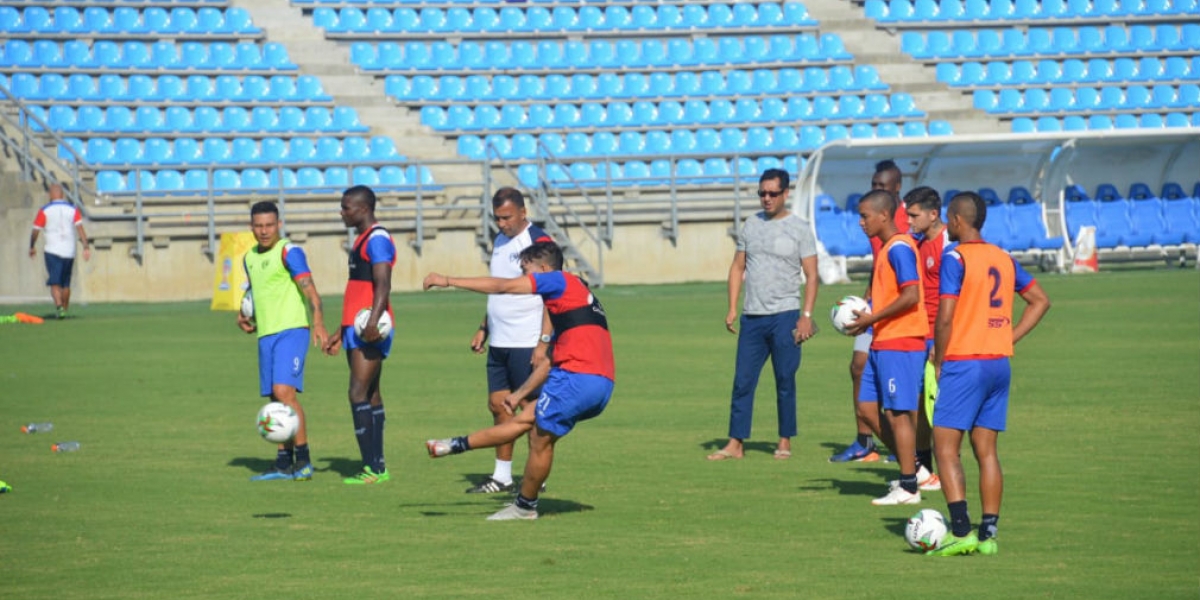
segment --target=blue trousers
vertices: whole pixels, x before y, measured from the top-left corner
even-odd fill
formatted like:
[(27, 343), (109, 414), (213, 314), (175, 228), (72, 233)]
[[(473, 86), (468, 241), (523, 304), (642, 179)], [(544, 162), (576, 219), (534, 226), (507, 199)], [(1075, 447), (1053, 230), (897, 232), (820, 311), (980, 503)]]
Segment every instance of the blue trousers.
[(796, 375), (800, 365), (801, 349), (794, 341), (792, 332), (799, 317), (799, 310), (795, 310), (769, 315), (741, 315), (731, 406), (729, 437), (743, 440), (750, 438), (754, 398), (759, 378), (766, 361), (770, 356), (775, 378), (779, 437), (794, 437), (797, 433), (796, 392)]

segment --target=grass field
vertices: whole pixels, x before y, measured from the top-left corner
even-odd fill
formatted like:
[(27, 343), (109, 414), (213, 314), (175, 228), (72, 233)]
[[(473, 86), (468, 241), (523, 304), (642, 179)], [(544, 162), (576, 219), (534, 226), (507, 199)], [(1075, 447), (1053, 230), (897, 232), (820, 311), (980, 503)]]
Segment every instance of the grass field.
[[(0, 327), (0, 476), (16, 489), (0, 498), (0, 571), (4, 598), (105, 599), (178, 598), (921, 598), (1196, 598), (1200, 593), (1200, 277), (1196, 271), (1161, 270), (1039, 277), (1055, 304), (1040, 328), (1016, 349), (1010, 431), (1000, 438), (1007, 487), (997, 557), (928, 558), (908, 551), (901, 530), (913, 507), (875, 508), (868, 503), (897, 472), (888, 464), (831, 465), (826, 458), (853, 438), (847, 367), (851, 342), (828, 327), (805, 347), (799, 383), (800, 432), (791, 461), (771, 460), (776, 428), (770, 377), (760, 386), (754, 432), (745, 460), (708, 463), (703, 456), (725, 440), (735, 338), (724, 331), (724, 285), (711, 284), (606, 288), (599, 293), (608, 311), (616, 345), (618, 384), (607, 413), (582, 425), (561, 443), (538, 523), (484, 521), (505, 499), (463, 495), (470, 483), (491, 472), (490, 450), (434, 461), (425, 456), (422, 440), (466, 433), (485, 424), (483, 362), (466, 348), (484, 307), (482, 297), (462, 292), (394, 295), (399, 337), (384, 374), (390, 483), (370, 488), (344, 486), (340, 479), (359, 468), (345, 392), (345, 360), (310, 354), (305, 395), (317, 476), (311, 483), (250, 483), (247, 477), (270, 466), (275, 451), (256, 436), (252, 421), (259, 406), (254, 341), (236, 329), (232, 315), (210, 313), (206, 303), (85, 306), (69, 322)], [(48, 420), (56, 424), (52, 435), (21, 435), (20, 424)], [(820, 312), (858, 285), (823, 287)], [(50, 443), (70, 439), (83, 443), (77, 453), (52, 455)], [(978, 523), (977, 480), (968, 460), (969, 500)], [(945, 511), (944, 499), (935, 492), (922, 505)]]

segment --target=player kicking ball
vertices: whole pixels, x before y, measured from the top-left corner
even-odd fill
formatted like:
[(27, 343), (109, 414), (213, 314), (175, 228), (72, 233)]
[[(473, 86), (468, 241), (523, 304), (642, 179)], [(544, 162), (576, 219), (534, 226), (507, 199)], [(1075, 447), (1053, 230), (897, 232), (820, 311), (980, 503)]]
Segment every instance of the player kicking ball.
[[(528, 394), (542, 385), (534, 410), (523, 410), (511, 420), (464, 436), (426, 441), (426, 449), (432, 458), (510, 443), (528, 432), (530, 447), (520, 490), (514, 503), (490, 516), (488, 520), (536, 519), (539, 490), (551, 471), (555, 444), (572, 430), (577, 422), (595, 417), (602, 413), (611, 398), (615, 377), (612, 343), (604, 310), (581, 279), (562, 270), (563, 260), (561, 249), (553, 242), (537, 242), (519, 253), (523, 276), (509, 279), (486, 277), (463, 278), (431, 273), (424, 279), (424, 288), (453, 287), (488, 294), (538, 294), (545, 305), (542, 334), (534, 355), (534, 369), (528, 380), (504, 399), (505, 410), (512, 414)], [(552, 362), (547, 356), (550, 344), (554, 346)]]

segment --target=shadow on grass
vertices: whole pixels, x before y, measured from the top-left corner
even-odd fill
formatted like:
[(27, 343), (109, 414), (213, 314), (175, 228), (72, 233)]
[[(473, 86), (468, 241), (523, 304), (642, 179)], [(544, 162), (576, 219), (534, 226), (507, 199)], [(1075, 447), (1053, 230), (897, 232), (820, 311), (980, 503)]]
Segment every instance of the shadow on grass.
[(883, 495), (887, 490), (877, 483), (849, 480), (830, 479), (811, 479), (797, 489), (808, 491), (819, 491), (833, 488), (841, 495), (865, 496), (874, 498)]
[[(760, 441), (744, 441), (743, 444), (744, 453), (760, 452), (769, 455), (773, 455), (777, 445), (776, 443)], [(714, 452), (724, 447), (728, 442), (728, 438), (715, 438), (700, 444), (701, 448), (710, 452)]]
[(345, 478), (352, 477), (363, 471), (363, 464), (361, 459), (352, 459), (344, 457), (332, 457), (316, 459), (313, 463), (320, 462), (328, 463), (326, 467), (321, 469), (315, 469), (319, 472), (333, 472)]
[[(319, 472), (332, 472), (344, 477), (351, 477), (362, 471), (362, 464), (360, 460), (341, 457), (314, 459), (314, 471)], [(241, 457), (230, 459), (228, 466), (245, 468), (253, 473), (262, 473), (274, 469), (275, 465), (275, 458)], [(317, 468), (315, 463), (324, 462), (329, 464), (324, 468)]]
[(255, 474), (262, 473), (273, 469), (275, 464), (274, 459), (251, 457), (238, 457), (230, 460), (227, 466), (244, 468)]
[(905, 531), (907, 524), (908, 518), (898, 517), (883, 517), (881, 520), (885, 529), (896, 536), (903, 539), (905, 535)]

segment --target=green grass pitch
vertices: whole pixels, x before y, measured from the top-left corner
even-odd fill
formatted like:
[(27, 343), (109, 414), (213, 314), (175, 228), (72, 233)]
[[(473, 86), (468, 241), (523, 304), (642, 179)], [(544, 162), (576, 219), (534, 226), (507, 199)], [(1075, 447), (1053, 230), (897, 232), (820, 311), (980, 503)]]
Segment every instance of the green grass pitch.
[[(383, 377), (390, 483), (375, 487), (346, 487), (340, 480), (359, 467), (347, 403), (345, 360), (310, 353), (305, 394), (316, 473), (314, 481), (251, 483), (247, 478), (270, 465), (275, 451), (253, 432), (258, 398), (254, 340), (237, 330), (231, 313), (209, 313), (206, 303), (85, 306), (70, 321), (0, 327), (0, 476), (15, 488), (0, 499), (0, 593), (6, 598), (100, 599), (187, 598), (922, 598), (1197, 598), (1200, 587), (1200, 276), (1196, 271), (1157, 270), (1039, 277), (1055, 305), (1040, 328), (1017, 347), (1009, 430), (999, 443), (1007, 483), (997, 557), (929, 558), (908, 551), (901, 530), (913, 507), (877, 508), (868, 504), (897, 473), (890, 464), (829, 464), (826, 458), (853, 437), (847, 370), (852, 341), (833, 332), (824, 314), (839, 296), (861, 292), (861, 285), (822, 287), (818, 313), (823, 332), (805, 346), (799, 381), (800, 432), (790, 461), (771, 460), (776, 434), (770, 371), (760, 384), (754, 430), (745, 460), (709, 463), (703, 457), (725, 440), (735, 338), (724, 331), (724, 285), (710, 284), (607, 288), (598, 292), (608, 311), (616, 346), (618, 383), (607, 413), (581, 425), (560, 444), (539, 522), (485, 522), (504, 498), (464, 495), (463, 490), (492, 469), (491, 450), (431, 461), (422, 440), (466, 433), (487, 423), (482, 359), (467, 349), (485, 301), (465, 291), (394, 295), (399, 335)], [(48, 420), (56, 425), (51, 435), (22, 435), (20, 424)], [(968, 495), (976, 524), (980, 515), (975, 475), (968, 457)], [(49, 446), (64, 439), (82, 442), (80, 452), (54, 455)], [(946, 511), (940, 492), (921, 504)]]

